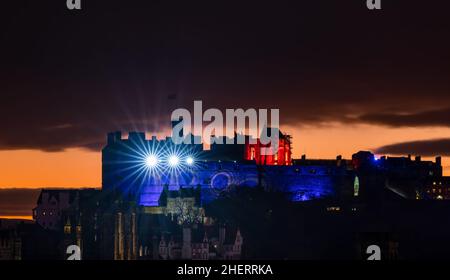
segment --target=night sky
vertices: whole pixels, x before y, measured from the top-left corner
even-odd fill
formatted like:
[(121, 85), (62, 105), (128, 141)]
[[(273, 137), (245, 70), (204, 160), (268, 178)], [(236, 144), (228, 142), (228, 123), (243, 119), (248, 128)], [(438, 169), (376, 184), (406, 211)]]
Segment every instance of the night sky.
[(156, 1), (114, 1), (82, 0), (83, 10), (67, 11), (65, 0), (29, 1), (2, 1), (0, 28), (0, 168), (7, 171), (0, 179), (0, 187), (85, 186), (100, 186), (100, 150), (107, 132), (115, 130), (143, 130), (154, 133), (166, 132), (172, 110), (179, 107), (191, 108), (194, 100), (202, 100), (205, 108), (279, 108), (282, 128), (294, 136), (294, 157), (305, 153), (311, 157), (334, 157), (339, 153), (347, 157), (359, 149), (369, 149), (381, 154), (417, 154), (430, 157), (437, 155), (450, 156), (450, 22), (448, 1), (430, 1), (382, 0), (382, 11), (368, 11), (364, 0), (333, 1), (327, 0), (303, 1)]

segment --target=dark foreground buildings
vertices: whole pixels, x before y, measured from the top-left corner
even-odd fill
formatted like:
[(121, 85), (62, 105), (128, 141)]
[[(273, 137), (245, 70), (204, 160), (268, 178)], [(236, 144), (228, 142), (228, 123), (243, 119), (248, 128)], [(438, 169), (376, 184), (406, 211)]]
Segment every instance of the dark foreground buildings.
[[(450, 180), (442, 175), (441, 159), (437, 157), (435, 162), (424, 161), (419, 157), (376, 157), (370, 152), (357, 152), (350, 160), (338, 156), (333, 160), (291, 159), (291, 138), (279, 132), (280, 145), (275, 153), (266, 157), (260, 153), (261, 143), (252, 144), (247, 136), (245, 144), (213, 145), (206, 152), (201, 145), (174, 144), (169, 137), (161, 140), (155, 138), (147, 139), (144, 133), (131, 132), (126, 140), (118, 132), (108, 134), (107, 144), (102, 151), (103, 177), (102, 189), (58, 190), (43, 190), (33, 211), (36, 224), (0, 230), (1, 244), (9, 244), (0, 248), (0, 254), (17, 259), (48, 258), (67, 259), (67, 246), (76, 245), (81, 249), (81, 259), (226, 259), (263, 258), (318, 259), (367, 259), (366, 248), (374, 243), (381, 248), (383, 259), (429, 258), (446, 256), (445, 250), (450, 248), (450, 243), (446, 237), (450, 232), (445, 220), (450, 212), (449, 198)], [(30, 247), (33, 239), (40, 239), (42, 248)]]

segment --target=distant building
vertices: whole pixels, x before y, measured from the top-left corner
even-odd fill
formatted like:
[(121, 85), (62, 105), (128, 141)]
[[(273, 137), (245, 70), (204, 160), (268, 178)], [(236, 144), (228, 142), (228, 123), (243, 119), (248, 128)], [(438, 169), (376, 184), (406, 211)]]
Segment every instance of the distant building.
[[(16, 227), (8, 228), (4, 227), (0, 227), (0, 260), (22, 260), (22, 240)], [(0, 222), (1, 224), (1, 219)]]
[(33, 210), (33, 219), (41, 226), (46, 229), (57, 230), (61, 225), (61, 217), (62, 211), (69, 208), (74, 199), (74, 197), (77, 192), (76, 190), (43, 190), (40, 195), (37, 202), (37, 206)]
[(55, 235), (51, 233), (49, 234), (41, 227), (37, 225), (32, 221), (15, 219), (0, 219), (0, 260), (19, 260), (42, 259), (54, 259), (59, 258), (57, 247), (57, 239)]
[(444, 200), (450, 200), (450, 177), (444, 176), (428, 182), (425, 188), (423, 193), (417, 193), (417, 199), (424, 198), (422, 199)]
[[(181, 259), (204, 260), (222, 259), (223, 260), (237, 260), (241, 259), (242, 251), (242, 246), (244, 241), (239, 229), (232, 230), (224, 226), (208, 227), (201, 226), (194, 229), (190, 227), (183, 227), (182, 239), (178, 240), (176, 236), (165, 234), (167, 235), (161, 235), (159, 243), (159, 253), (158, 257), (161, 259)], [(213, 231), (217, 228), (216, 232)]]
[(75, 189), (43, 189), (38, 198), (37, 205), (33, 210), (33, 218), (37, 224), (43, 227), (44, 229), (55, 230), (61, 229), (65, 222), (63, 219), (63, 212), (71, 208), (76, 209), (80, 207), (81, 200), (90, 197), (100, 190), (90, 189), (81, 190)]
[(100, 235), (100, 229), (103, 224), (103, 207), (109, 207), (113, 202), (103, 196), (102, 190), (92, 189), (82, 189), (77, 191), (73, 200), (69, 208), (64, 209), (62, 212), (62, 224), (59, 229), (59, 231), (63, 236), (62, 247), (65, 248), (70, 245), (76, 245), (81, 249), (82, 255), (82, 259), (100, 259), (100, 247), (103, 236)]
[(412, 159), (410, 155), (406, 157), (388, 157), (384, 156), (377, 158), (370, 152), (365, 151), (353, 154), (352, 161), (356, 174), (358, 174), (361, 181), (362, 192), (369, 192), (369, 195), (374, 196), (373, 191), (377, 189), (379, 190), (381, 186), (393, 192), (404, 199), (429, 199), (432, 197), (426, 195), (426, 189), (431, 185), (442, 181), (442, 171), (441, 158), (437, 156), (435, 162), (429, 161), (423, 161), (419, 155)]

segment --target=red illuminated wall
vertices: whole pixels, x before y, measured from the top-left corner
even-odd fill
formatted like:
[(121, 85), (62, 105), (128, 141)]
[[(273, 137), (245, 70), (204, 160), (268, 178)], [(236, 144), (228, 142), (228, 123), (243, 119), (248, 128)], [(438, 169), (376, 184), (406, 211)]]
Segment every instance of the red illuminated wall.
[(257, 165), (291, 165), (292, 161), (291, 157), (292, 151), (290, 137), (285, 135), (280, 134), (278, 150), (276, 154), (270, 155), (261, 155), (261, 148), (270, 147), (270, 144), (261, 144), (259, 138), (255, 144), (246, 143), (245, 150), (245, 160), (255, 160)]

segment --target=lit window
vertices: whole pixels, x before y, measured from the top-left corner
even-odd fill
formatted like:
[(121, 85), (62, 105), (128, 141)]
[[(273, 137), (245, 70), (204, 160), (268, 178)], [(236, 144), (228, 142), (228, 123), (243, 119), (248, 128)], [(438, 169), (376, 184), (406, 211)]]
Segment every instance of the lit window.
[(356, 198), (359, 194), (359, 180), (358, 176), (355, 176), (354, 183), (354, 195)]
[(67, 223), (64, 227), (64, 233), (66, 234), (70, 234), (71, 232), (71, 226), (68, 224)]

